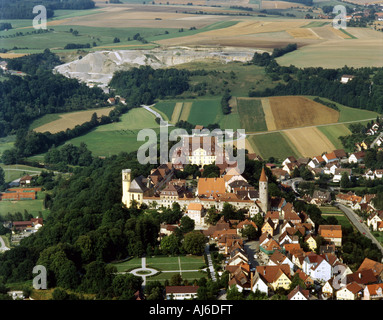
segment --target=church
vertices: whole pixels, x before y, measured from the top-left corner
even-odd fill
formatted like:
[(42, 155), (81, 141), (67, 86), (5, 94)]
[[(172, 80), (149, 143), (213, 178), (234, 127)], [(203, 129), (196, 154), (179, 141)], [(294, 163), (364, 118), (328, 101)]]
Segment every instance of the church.
[[(263, 166), (260, 177), (258, 190), (252, 186), (236, 171), (228, 168), (220, 178), (199, 178), (197, 188), (192, 188), (188, 185), (185, 180), (174, 178), (175, 169), (171, 163), (161, 165), (156, 169), (152, 170), (151, 174), (147, 177), (139, 176), (132, 180), (130, 168), (122, 170), (122, 203), (129, 208), (134, 200), (139, 205), (145, 203), (148, 207), (157, 208), (162, 206), (170, 208), (174, 202), (179, 203), (181, 209), (187, 212), (192, 207), (202, 208), (201, 212), (214, 206), (220, 212), (223, 208), (224, 203), (229, 203), (237, 209), (244, 209), (249, 212), (250, 218), (261, 212), (263, 216), (270, 208), (268, 189), (268, 180)], [(189, 206), (194, 203), (199, 205)]]

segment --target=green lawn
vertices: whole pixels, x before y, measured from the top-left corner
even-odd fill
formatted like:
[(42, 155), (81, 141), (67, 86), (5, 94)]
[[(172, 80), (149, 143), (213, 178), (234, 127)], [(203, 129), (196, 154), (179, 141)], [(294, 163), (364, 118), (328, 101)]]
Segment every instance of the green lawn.
[[(157, 275), (147, 278), (146, 281), (158, 281), (163, 282), (166, 280), (170, 280), (173, 275), (177, 274), (181, 274), (183, 280), (187, 280), (190, 282), (196, 279), (197, 280), (203, 277), (207, 277), (207, 273), (198, 270), (206, 267), (203, 256), (155, 256), (155, 257), (146, 257), (146, 266), (161, 271)], [(140, 268), (142, 264), (141, 258), (134, 258), (120, 263), (113, 263), (118, 272), (123, 272), (130, 271), (136, 268)]]
[(0, 165), (3, 169), (5, 174), (5, 180), (6, 182), (10, 182), (23, 176), (27, 174), (31, 174), (31, 175), (35, 174), (39, 174), (42, 170), (41, 168), (37, 168), (25, 165), (16, 164), (14, 165), (5, 165), (1, 163)]
[(293, 156), (299, 159), (301, 156), (296, 149), (289, 140), (285, 137), (283, 133), (277, 132), (273, 132), (271, 133), (263, 134), (248, 136), (248, 141), (253, 147), (255, 152), (261, 155), (263, 159), (267, 159), (271, 156), (280, 160), (284, 159), (289, 156)]

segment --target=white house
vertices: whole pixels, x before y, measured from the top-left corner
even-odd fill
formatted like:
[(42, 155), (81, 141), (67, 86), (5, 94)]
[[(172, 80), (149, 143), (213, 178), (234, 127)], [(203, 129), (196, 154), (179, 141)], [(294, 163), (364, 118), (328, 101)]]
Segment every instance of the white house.
[(350, 75), (342, 75), (340, 82), (343, 84), (346, 84), (347, 83), (355, 77), (356, 76)]
[(309, 300), (310, 297), (309, 290), (305, 290), (298, 285), (288, 294), (287, 299), (290, 300), (301, 300), (299, 301), (305, 300)]
[(379, 300), (383, 299), (383, 283), (378, 283), (380, 284), (374, 284), (366, 285), (363, 292), (363, 300), (375, 300), (379, 299)]
[(306, 273), (308, 275), (314, 280), (322, 281), (324, 282), (330, 279), (332, 275), (332, 268), (330, 264), (322, 257), (321, 256), (314, 253), (310, 253), (304, 258), (302, 266), (302, 271)]
[(343, 173), (346, 173), (348, 177), (349, 181), (350, 180), (352, 172), (352, 170), (347, 168), (337, 168), (334, 173), (333, 180), (333, 182), (340, 182), (342, 177)]
[(336, 292), (336, 299), (339, 300), (356, 300), (362, 296), (363, 291), (363, 287), (356, 283), (357, 282), (353, 282), (351, 283), (350, 283), (346, 286), (340, 289)]
[(188, 300), (193, 299), (197, 297), (198, 286), (192, 286), (188, 285), (190, 286), (166, 286), (165, 290), (166, 292), (166, 299), (168, 300), (172, 299), (177, 300)]
[(268, 294), (268, 286), (266, 281), (260, 277), (259, 273), (256, 270), (254, 274), (252, 274), (251, 286), (251, 290), (255, 293), (257, 290), (263, 293)]
[(365, 152), (363, 151), (360, 151), (353, 153), (349, 156), (348, 161), (350, 163), (359, 163), (363, 161), (365, 156)]

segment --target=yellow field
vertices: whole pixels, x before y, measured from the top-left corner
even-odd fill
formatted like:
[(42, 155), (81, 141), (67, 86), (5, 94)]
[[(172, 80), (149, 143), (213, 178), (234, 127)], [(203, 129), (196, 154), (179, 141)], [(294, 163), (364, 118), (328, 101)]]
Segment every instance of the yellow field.
[(26, 53), (13, 53), (7, 52), (9, 53), (0, 53), (0, 58), (5, 59), (10, 59), (17, 58), (27, 55)]
[(351, 37), (340, 30), (332, 27), (326, 27), (331, 30), (334, 34), (343, 39), (350, 39)]
[(90, 110), (61, 114), (60, 119), (50, 122), (39, 127), (34, 129), (34, 131), (43, 133), (47, 131), (53, 134), (61, 131), (65, 131), (67, 128), (72, 129), (77, 125), (80, 125), (85, 122), (90, 121), (92, 115), (95, 111), (100, 118), (103, 115), (107, 116), (113, 108), (111, 106), (106, 108), (94, 109)]
[(181, 102), (177, 102), (173, 111), (171, 119), (171, 123), (177, 123), (179, 120), (183, 107), (183, 103)]
[(192, 103), (193, 102), (187, 102), (183, 103), (182, 111), (180, 116), (179, 118), (179, 122), (180, 120), (187, 121), (191, 111)]
[(272, 112), (270, 103), (268, 98), (262, 98), (261, 101), (263, 109), (265, 115), (265, 119), (268, 130), (268, 131), (272, 131), (277, 129), (274, 119), (273, 113)]
[(335, 110), (315, 102), (307, 98), (298, 96), (287, 96), (283, 97), (268, 97), (275, 124), (277, 129), (284, 129), (324, 124), (337, 122), (339, 118), (339, 112)]
[(306, 128), (301, 128), (285, 130), (284, 133), (295, 146), (298, 152), (304, 157), (312, 157), (316, 155), (321, 154), (324, 152), (330, 152), (336, 148), (328, 139), (324, 134), (315, 127), (310, 127)]
[(319, 39), (318, 35), (317, 35), (309, 28), (296, 28), (288, 30), (286, 32), (295, 38), (304, 39)]

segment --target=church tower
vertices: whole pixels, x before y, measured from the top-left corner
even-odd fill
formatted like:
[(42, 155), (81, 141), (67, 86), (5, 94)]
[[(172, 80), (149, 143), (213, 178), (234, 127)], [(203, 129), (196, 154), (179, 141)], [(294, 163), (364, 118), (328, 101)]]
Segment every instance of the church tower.
[(130, 205), (130, 196), (129, 191), (131, 183), (131, 169), (125, 169), (123, 170), (122, 171), (122, 203), (126, 205), (126, 207), (129, 207)]
[(265, 170), (263, 166), (259, 181), (259, 197), (261, 204), (261, 208), (264, 213), (267, 213), (269, 207), (268, 198), (268, 179), (265, 173)]

